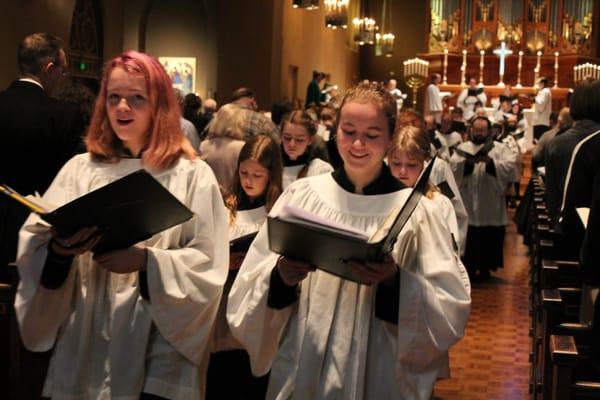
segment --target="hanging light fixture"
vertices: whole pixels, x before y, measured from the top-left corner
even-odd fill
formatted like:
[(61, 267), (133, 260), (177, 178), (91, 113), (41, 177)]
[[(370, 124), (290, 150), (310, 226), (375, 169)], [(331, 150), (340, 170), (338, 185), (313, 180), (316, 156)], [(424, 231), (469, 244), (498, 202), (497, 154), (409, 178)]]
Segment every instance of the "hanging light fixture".
[(354, 41), (361, 46), (367, 44), (371, 45), (375, 43), (375, 34), (378, 28), (374, 19), (368, 16), (370, 14), (370, 10), (365, 0), (361, 0), (360, 7), (360, 13), (359, 11), (360, 18), (354, 18), (353, 21), (354, 28), (356, 33), (355, 34)]
[(374, 19), (367, 17), (360, 18), (353, 18), (353, 24), (356, 30), (355, 39), (354, 37), (355, 42), (362, 46), (363, 45), (368, 44), (372, 45), (375, 41), (376, 23)]
[[(376, 33), (375, 50), (375, 55), (378, 56), (384, 55), (386, 57), (391, 57), (393, 54), (393, 48), (395, 36), (391, 31), (392, 22), (391, 7), (391, 2), (388, 7), (388, 0), (383, 0), (382, 8), (381, 29), (381, 33)], [(386, 12), (388, 17), (386, 20)]]
[(293, 0), (293, 8), (300, 8), (309, 10), (313, 10), (318, 8), (319, 6), (319, 0)]
[(326, 10), (325, 23), (327, 28), (336, 29), (339, 27), (344, 29), (347, 28), (348, 20), (348, 8), (349, 0), (324, 0), (325, 10)]

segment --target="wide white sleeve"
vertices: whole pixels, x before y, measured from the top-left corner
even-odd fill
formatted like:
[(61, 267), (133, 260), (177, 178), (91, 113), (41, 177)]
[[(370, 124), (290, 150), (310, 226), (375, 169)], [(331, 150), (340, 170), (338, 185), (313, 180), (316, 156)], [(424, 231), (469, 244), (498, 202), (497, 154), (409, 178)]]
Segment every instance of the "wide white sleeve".
[(451, 201), (456, 216), (459, 236), (455, 238), (458, 242), (460, 252), (461, 256), (464, 252), (466, 245), (466, 239), (468, 227), (468, 215), (459, 189), (455, 179), (455, 176), (451, 167), (449, 164), (445, 164), (444, 172), (445, 178), (454, 195)]
[(514, 179), (515, 173), (517, 166), (517, 155), (504, 144), (496, 142), (493, 149), (489, 152), (489, 156), (493, 159), (496, 173), (496, 182), (498, 191), (503, 193), (506, 189), (507, 185)]
[(550, 102), (550, 95), (549, 91), (545, 90), (541, 90), (535, 97), (535, 102), (536, 110), (541, 113), (542, 112), (549, 106)]
[(486, 96), (485, 92), (481, 92), (478, 96), (477, 95), (479, 102), (480, 100), (484, 108), (485, 106), (486, 108), (487, 100), (487, 94)]
[(468, 92), (465, 88), (460, 94), (457, 100), (457, 106), (463, 109), (463, 113), (465, 110), (465, 99), (467, 98)]
[(443, 356), (450, 347), (463, 337), (470, 311), (470, 284), (467, 273), (453, 248), (447, 226), (441, 214), (436, 208), (434, 202), (422, 200), (411, 220), (410, 226), (401, 233), (394, 251), (394, 256), (400, 268), (400, 292), (399, 315), (397, 330), (397, 353), (396, 360), (397, 368), (414, 373), (427, 367), (433, 362)]
[[(260, 376), (266, 374), (269, 370), (279, 348), (279, 344), (290, 317), (296, 310), (296, 305), (289, 306), (282, 309), (276, 309), (269, 307), (267, 303), (270, 285), (271, 274), (279, 256), (269, 250), (267, 225), (264, 224), (251, 245), (229, 294), (227, 308), (227, 318), (232, 334), (243, 346), (249, 354), (253, 375)], [(278, 200), (271, 211), (270, 215), (276, 215), (291, 198), (290, 190), (286, 190)]]
[(206, 353), (220, 301), (223, 286), (228, 275), (229, 249), (227, 213), (214, 175), (208, 166), (204, 165), (189, 183), (187, 205), (196, 215), (181, 226), (181, 235), (177, 243), (169, 242), (170, 248), (148, 247), (147, 278), (150, 297), (152, 319), (162, 336), (181, 354), (198, 366)]
[[(40, 281), (43, 269), (48, 252), (47, 247), (51, 237), (48, 229), (40, 229), (41, 218), (35, 214), (31, 214), (25, 222), (19, 233), (18, 253), (16, 262), (20, 279), (14, 305), (22, 339), (25, 347), (32, 351), (46, 351), (51, 349), (54, 344), (60, 327), (73, 310), (72, 298), (76, 280), (75, 268), (71, 268), (68, 278), (59, 289), (47, 289), (40, 285)], [(62, 205), (71, 200), (67, 196), (69, 179), (72, 179), (73, 174), (77, 174), (76, 162), (72, 159), (63, 166), (44, 195), (44, 200), (57, 206)]]

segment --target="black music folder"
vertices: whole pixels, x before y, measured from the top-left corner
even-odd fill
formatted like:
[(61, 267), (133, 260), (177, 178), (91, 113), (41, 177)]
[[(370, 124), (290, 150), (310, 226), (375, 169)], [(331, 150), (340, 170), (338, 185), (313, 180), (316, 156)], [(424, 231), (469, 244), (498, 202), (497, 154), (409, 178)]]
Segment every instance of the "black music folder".
[(149, 238), (155, 234), (186, 221), (194, 214), (145, 170), (138, 170), (98, 189), (88, 193), (66, 204), (55, 209), (30, 196), (24, 197), (5, 185), (0, 185), (0, 191), (26, 206), (55, 228), (61, 236), (70, 236), (83, 227), (96, 226), (101, 230), (102, 238), (92, 251), (99, 253), (126, 248)]
[(237, 238), (230, 241), (230, 253), (241, 252), (247, 252), (249, 249), (251, 244), (257, 235), (258, 232), (254, 232), (249, 234), (241, 236)]
[(381, 227), (370, 237), (350, 227), (346, 228), (330, 224), (326, 224), (318, 217), (312, 220), (301, 212), (295, 215), (289, 215), (278, 217), (268, 217), (267, 221), (269, 245), (270, 250), (281, 255), (299, 260), (315, 266), (320, 269), (348, 280), (359, 281), (358, 277), (352, 271), (347, 264), (350, 259), (365, 261), (373, 261), (382, 260), (385, 254), (391, 252), (399, 234), (416, 208), (421, 198), (427, 189), (430, 175), (434, 162), (435, 156), (422, 174), (405, 203), (392, 210)]

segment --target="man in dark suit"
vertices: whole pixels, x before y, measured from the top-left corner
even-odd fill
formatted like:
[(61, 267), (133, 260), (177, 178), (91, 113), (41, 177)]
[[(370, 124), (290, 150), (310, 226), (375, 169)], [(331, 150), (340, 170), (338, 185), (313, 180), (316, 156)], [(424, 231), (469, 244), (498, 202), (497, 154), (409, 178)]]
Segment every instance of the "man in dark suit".
[[(43, 194), (63, 164), (74, 155), (81, 143), (84, 128), (82, 119), (75, 107), (58, 101), (51, 97), (64, 82), (67, 74), (67, 61), (61, 40), (47, 33), (38, 33), (27, 36), (18, 46), (18, 64), (20, 77), (4, 91), (0, 93), (0, 183), (5, 183), (24, 195), (36, 192)], [(0, 283), (7, 278), (7, 264), (15, 260), (18, 230), (28, 215), (28, 210), (3, 196), (0, 197)]]

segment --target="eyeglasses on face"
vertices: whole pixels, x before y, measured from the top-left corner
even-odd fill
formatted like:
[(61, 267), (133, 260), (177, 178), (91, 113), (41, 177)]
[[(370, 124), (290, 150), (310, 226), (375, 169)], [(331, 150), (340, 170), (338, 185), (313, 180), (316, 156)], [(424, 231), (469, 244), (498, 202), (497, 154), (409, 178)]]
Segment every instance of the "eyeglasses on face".
[(125, 99), (129, 107), (136, 108), (140, 108), (144, 106), (148, 103), (148, 99), (144, 96), (140, 94), (135, 94), (127, 96), (122, 96), (115, 93), (110, 93), (107, 98), (107, 104), (112, 107), (115, 107), (119, 105), (122, 99)]

